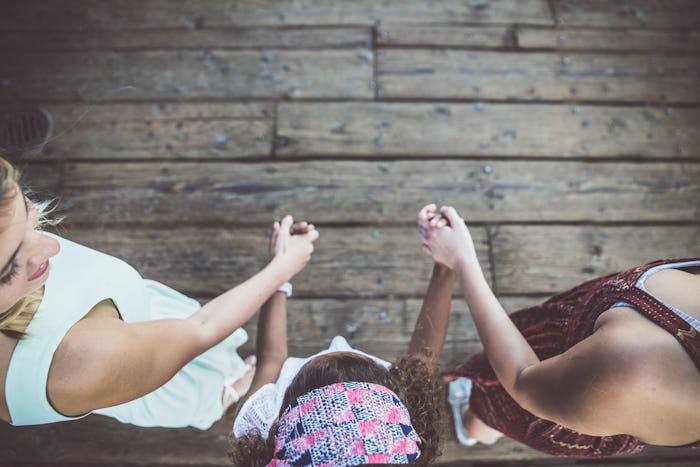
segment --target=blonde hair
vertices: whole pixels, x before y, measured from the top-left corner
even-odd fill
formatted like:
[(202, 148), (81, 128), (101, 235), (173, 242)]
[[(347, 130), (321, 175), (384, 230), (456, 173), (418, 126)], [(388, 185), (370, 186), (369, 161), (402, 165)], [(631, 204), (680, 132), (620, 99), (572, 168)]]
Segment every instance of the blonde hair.
[[(0, 313), (0, 332), (10, 337), (18, 339), (25, 335), (25, 331), (37, 310), (43, 293), (39, 290), (21, 298), (7, 310)], [(23, 196), (19, 183), (20, 179), (20, 172), (10, 163), (0, 156), (0, 210), (4, 209), (18, 196)], [(54, 225), (61, 220), (46, 221), (46, 215), (52, 210), (50, 201), (34, 204), (39, 212), (40, 220), (39, 225)]]

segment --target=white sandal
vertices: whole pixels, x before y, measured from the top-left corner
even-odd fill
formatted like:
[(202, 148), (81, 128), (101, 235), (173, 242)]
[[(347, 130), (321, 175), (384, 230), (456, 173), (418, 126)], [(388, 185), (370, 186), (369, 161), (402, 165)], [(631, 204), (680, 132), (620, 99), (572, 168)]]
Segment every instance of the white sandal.
[(253, 364), (249, 363), (245, 363), (242, 373), (238, 375), (225, 378), (223, 382), (224, 387), (223, 404), (224, 407), (229, 407), (237, 402), (241, 399), (242, 395), (237, 392), (233, 387), (233, 384), (242, 378), (253, 368)]
[(456, 435), (459, 442), (465, 446), (472, 446), (476, 445), (478, 441), (474, 438), (470, 437), (464, 428), (462, 421), (462, 413), (461, 409), (464, 405), (468, 405), (472, 389), (472, 381), (464, 377), (460, 377), (448, 383), (449, 392), (448, 401), (451, 407), (452, 411)]

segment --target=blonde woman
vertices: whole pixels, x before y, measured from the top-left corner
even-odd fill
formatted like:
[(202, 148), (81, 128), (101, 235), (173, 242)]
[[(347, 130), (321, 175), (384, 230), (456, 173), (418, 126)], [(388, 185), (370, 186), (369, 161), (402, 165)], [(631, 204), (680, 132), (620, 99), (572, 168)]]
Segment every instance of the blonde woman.
[(313, 225), (305, 223), (294, 224), (291, 215), (283, 219), (275, 247), (275, 258), (254, 276), (203, 305), (159, 283), (144, 279), (130, 266), (121, 260), (38, 230), (39, 213), (35, 204), (24, 196), (12, 164), (0, 158), (0, 348), (0, 419), (15, 425), (43, 424), (75, 419), (97, 412), (139, 426), (192, 427), (205, 429), (218, 420), (235, 397), (224, 397), (225, 380), (243, 375), (246, 366), (235, 351), (247, 338), (241, 327), (271, 295), (305, 267), (318, 234)]

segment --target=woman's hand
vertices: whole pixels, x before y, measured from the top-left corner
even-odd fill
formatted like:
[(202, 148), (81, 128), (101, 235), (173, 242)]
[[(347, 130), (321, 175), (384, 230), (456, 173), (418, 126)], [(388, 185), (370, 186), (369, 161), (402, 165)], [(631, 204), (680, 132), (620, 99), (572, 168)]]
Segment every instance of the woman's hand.
[(418, 229), (423, 251), (429, 255), (437, 262), (457, 271), (468, 265), (478, 264), (474, 244), (468, 229), (463, 220), (454, 208), (449, 206), (442, 206), (438, 212), (435, 204), (429, 204), (420, 211), (417, 217)]
[[(274, 258), (276, 255), (276, 251), (277, 241), (279, 234), (281, 225), (279, 221), (275, 221), (273, 224), (272, 231), (269, 244), (269, 250), (268, 250), (270, 258)], [(291, 235), (304, 234), (310, 231), (315, 229), (315, 226), (305, 221), (293, 223), (290, 228)]]
[(308, 262), (313, 251), (313, 242), (318, 238), (319, 234), (314, 225), (306, 222), (302, 222), (294, 223), (292, 215), (288, 215), (283, 218), (281, 223), (276, 221), (273, 225), (273, 229), (270, 241), (269, 252), (274, 261), (281, 263), (287, 272), (289, 279), (302, 270)]

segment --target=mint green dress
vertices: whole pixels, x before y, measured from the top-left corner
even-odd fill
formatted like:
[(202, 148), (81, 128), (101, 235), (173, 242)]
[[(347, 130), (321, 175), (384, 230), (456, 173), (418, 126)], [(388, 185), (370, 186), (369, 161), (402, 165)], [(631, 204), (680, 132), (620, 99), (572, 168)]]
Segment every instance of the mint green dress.
[[(124, 261), (51, 234), (60, 242), (60, 253), (51, 259), (51, 266), (42, 301), (27, 330), (27, 335), (19, 341), (12, 355), (6, 379), (6, 398), (13, 425), (35, 425), (76, 419), (86, 416), (68, 417), (57, 412), (47, 399), (46, 388), (48, 374), (54, 353), (70, 328), (102, 300), (111, 299), (125, 322), (132, 323), (167, 318), (186, 318), (201, 308), (198, 302), (160, 283), (142, 278), (139, 273)], [(133, 401), (93, 411), (127, 423), (142, 426), (181, 427), (190, 426), (206, 430), (223, 415), (222, 401), (224, 378), (240, 376), (245, 372), (245, 366), (236, 349), (248, 339), (244, 329), (239, 329), (222, 342), (189, 362), (170, 380), (158, 389)]]

